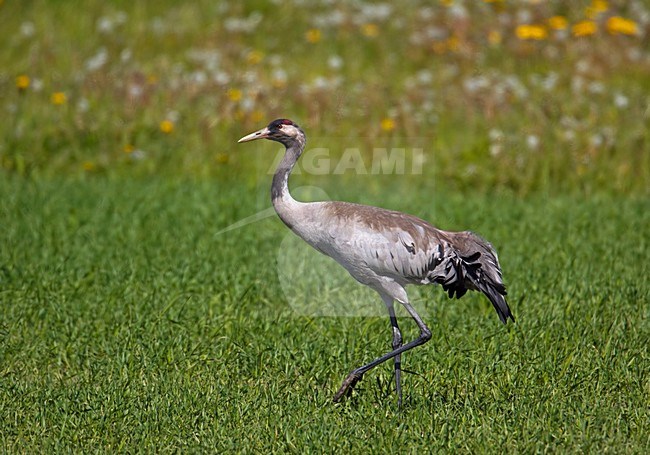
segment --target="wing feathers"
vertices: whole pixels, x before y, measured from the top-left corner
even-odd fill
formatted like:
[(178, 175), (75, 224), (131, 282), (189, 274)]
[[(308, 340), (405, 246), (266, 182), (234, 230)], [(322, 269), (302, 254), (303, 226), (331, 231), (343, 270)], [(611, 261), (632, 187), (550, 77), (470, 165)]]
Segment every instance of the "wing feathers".
[(475, 234), (468, 232), (449, 233), (451, 242), (451, 254), (444, 259), (445, 275), (441, 280), (440, 276), (432, 276), (432, 281), (440, 283), (451, 298), (460, 298), (469, 290), (476, 290), (482, 292), (492, 303), (501, 321), (505, 324), (509, 318), (514, 322), (514, 318), (505, 298), (507, 294), (505, 286), (502, 281), (501, 271), (496, 253), (490, 244)]
[[(491, 244), (472, 232), (450, 232), (437, 229), (428, 223), (416, 217), (397, 212), (349, 203), (329, 202), (323, 204), (331, 218), (338, 220), (337, 226), (349, 233), (345, 239), (354, 238), (355, 250), (358, 255), (358, 263), (362, 263), (375, 276), (394, 280), (401, 284), (440, 284), (450, 297), (460, 298), (470, 290), (480, 291), (491, 301), (502, 322), (514, 320), (505, 298), (506, 292), (497, 255)], [(343, 252), (335, 252), (334, 257), (344, 263), (349, 253), (349, 242), (345, 240)], [(372, 281), (366, 276), (356, 277), (356, 265), (351, 264), (347, 269), (361, 282)]]

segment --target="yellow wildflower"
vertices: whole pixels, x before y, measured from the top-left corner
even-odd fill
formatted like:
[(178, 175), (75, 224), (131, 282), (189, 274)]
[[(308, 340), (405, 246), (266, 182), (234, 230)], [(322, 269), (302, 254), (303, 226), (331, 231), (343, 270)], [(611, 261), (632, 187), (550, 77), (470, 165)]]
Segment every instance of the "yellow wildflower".
[(544, 26), (540, 25), (528, 24), (524, 24), (516, 27), (515, 31), (515, 35), (522, 40), (543, 40), (547, 38), (548, 34), (547, 30)]
[(321, 39), (321, 31), (318, 29), (310, 29), (306, 32), (305, 37), (308, 42), (313, 44), (318, 43)]
[(65, 93), (63, 92), (54, 92), (51, 96), (51, 102), (55, 105), (62, 105), (66, 103), (67, 101), (67, 97)]
[(388, 132), (390, 132), (394, 130), (396, 126), (396, 124), (394, 120), (390, 118), (385, 118), (381, 120), (380, 127), (383, 131)]
[(155, 75), (150, 74), (150, 75), (147, 76), (147, 83), (150, 85), (156, 85), (158, 81), (158, 77)]
[(597, 31), (597, 25), (594, 21), (586, 20), (577, 23), (572, 26), (572, 34), (577, 37), (580, 37), (594, 35)]
[(123, 148), (123, 152), (127, 154), (131, 154), (135, 149), (135, 147), (131, 144), (125, 144)]
[(563, 16), (554, 16), (550, 18), (547, 21), (550, 28), (556, 30), (563, 30), (567, 29), (568, 25), (568, 20)]
[(590, 6), (585, 9), (585, 14), (588, 18), (592, 19), (604, 12), (608, 10), (609, 8), (608, 2), (605, 0), (593, 0)]
[(457, 36), (453, 35), (447, 39), (446, 44), (447, 48), (451, 51), (454, 52), (459, 50), (460, 46), (460, 40)]
[(376, 24), (372, 23), (366, 23), (361, 26), (361, 30), (363, 35), (367, 37), (373, 38), (379, 35), (379, 28)]
[(216, 162), (220, 164), (224, 164), (228, 163), (229, 159), (229, 158), (228, 154), (221, 152), (219, 153), (217, 153), (215, 157)]
[(228, 98), (232, 101), (235, 102), (239, 101), (242, 97), (242, 91), (239, 89), (233, 88), (229, 88), (226, 93)]
[(618, 16), (613, 16), (608, 19), (606, 23), (606, 27), (609, 33), (612, 34), (637, 35), (638, 31), (638, 27), (635, 21)]
[(609, 7), (608, 2), (605, 0), (592, 0), (592, 5), (597, 11), (602, 12), (607, 11)]
[(16, 87), (17, 87), (19, 91), (23, 91), (27, 89), (29, 86), (31, 81), (30, 80), (29, 76), (25, 75), (19, 75), (16, 79)]
[(166, 134), (170, 134), (173, 132), (175, 124), (170, 120), (167, 119), (162, 121), (161, 122), (159, 126), (161, 131)]
[(90, 172), (95, 170), (96, 168), (96, 164), (90, 161), (84, 161), (82, 165), (84, 171)]
[(257, 64), (262, 61), (262, 60), (264, 56), (263, 52), (257, 50), (253, 50), (248, 53), (246, 57), (249, 64), (253, 64), (253, 65)]
[(488, 34), (488, 42), (492, 45), (499, 45), (502, 41), (502, 36), (500, 32), (495, 30), (491, 30)]
[(440, 0), (440, 3), (445, 7), (449, 7), (453, 5), (454, 1), (452, 0)]

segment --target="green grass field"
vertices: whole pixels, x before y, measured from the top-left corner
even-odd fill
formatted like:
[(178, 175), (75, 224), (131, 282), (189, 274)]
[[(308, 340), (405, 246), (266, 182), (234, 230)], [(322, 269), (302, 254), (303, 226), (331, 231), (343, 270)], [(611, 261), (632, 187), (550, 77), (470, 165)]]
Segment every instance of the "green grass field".
[[(472, 226), (493, 240), (500, 252), (517, 324), (503, 327), (486, 300), (477, 296), (450, 301), (440, 288), (429, 288), (416, 303), (433, 329), (432, 342), (405, 355), (405, 389), (405, 405), (398, 411), (392, 389), (390, 364), (368, 373), (351, 398), (337, 406), (329, 400), (348, 371), (390, 348), (390, 327), (385, 317), (309, 317), (287, 304), (277, 277), (278, 240), (287, 233), (276, 218), (214, 236), (234, 218), (255, 211), (255, 194), (217, 182), (121, 181), (108, 180), (31, 182), (13, 178), (0, 184), (3, 249), (0, 257), (2, 294), (0, 393), (2, 448), (8, 452), (212, 449), (245, 451), (418, 450), (504, 451), (529, 452), (553, 451), (643, 453), (650, 445), (649, 287), (647, 258), (650, 205), (645, 199), (518, 198), (450, 195), (449, 204), (421, 199), (408, 207), (449, 227)], [(417, 329), (404, 318), (405, 337), (416, 337)], [(384, 304), (371, 294), (365, 304), (379, 309)], [(316, 262), (329, 260), (310, 250)], [(312, 300), (323, 298), (313, 290)]]
[[(409, 0), (381, 3), (333, 1), (61, 2), (0, 0), (0, 109), (0, 389), (0, 451), (10, 453), (102, 452), (385, 453), (650, 453), (650, 198), (650, 78), (650, 9), (644, 1), (613, 2)], [(335, 405), (330, 400), (348, 371), (389, 350), (392, 332), (381, 301), (330, 260), (295, 239), (274, 215), (231, 229), (233, 224), (270, 208), (269, 186), (279, 147), (268, 143), (236, 144), (237, 139), (278, 117), (291, 117), (306, 130), (310, 143), (291, 186), (303, 200), (338, 199), (380, 206), (415, 214), (446, 230), (472, 229), (490, 240), (498, 250), (516, 323), (503, 326), (488, 301), (478, 294), (450, 301), (439, 287), (409, 289), (414, 305), (434, 332), (431, 342), (404, 355), (404, 405), (397, 409), (390, 363), (368, 373), (349, 399)], [(378, 151), (406, 161), (376, 169)], [(400, 322), (407, 340), (419, 334), (410, 318)]]

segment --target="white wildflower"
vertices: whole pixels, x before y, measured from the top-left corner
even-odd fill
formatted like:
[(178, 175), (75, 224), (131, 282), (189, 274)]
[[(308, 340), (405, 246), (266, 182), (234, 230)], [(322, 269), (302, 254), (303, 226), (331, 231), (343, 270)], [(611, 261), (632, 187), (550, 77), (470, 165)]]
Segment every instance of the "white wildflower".
[(29, 21), (26, 21), (21, 23), (20, 28), (20, 32), (23, 37), (28, 38), (32, 37), (35, 33), (35, 26), (33, 22)]
[(336, 55), (333, 55), (329, 57), (327, 62), (329, 67), (330, 68), (334, 70), (338, 70), (342, 68), (343, 64), (343, 60), (340, 56)]
[(616, 93), (614, 96), (614, 103), (617, 108), (622, 109), (626, 108), (629, 104), (629, 100), (626, 96), (621, 93)]
[(86, 70), (90, 72), (96, 71), (103, 67), (107, 63), (108, 59), (108, 53), (107, 48), (101, 47), (96, 54), (87, 60), (86, 59), (85, 66)]
[(531, 134), (526, 136), (526, 141), (527, 147), (532, 150), (536, 150), (539, 148), (540, 140), (538, 136)]

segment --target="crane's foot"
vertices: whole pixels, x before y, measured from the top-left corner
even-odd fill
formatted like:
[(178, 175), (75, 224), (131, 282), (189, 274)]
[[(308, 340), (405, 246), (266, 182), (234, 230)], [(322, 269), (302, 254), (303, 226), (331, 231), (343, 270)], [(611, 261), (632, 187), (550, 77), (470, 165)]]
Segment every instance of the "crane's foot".
[(342, 385), (333, 398), (333, 402), (339, 402), (343, 397), (345, 395), (350, 393), (358, 381), (362, 380), (363, 374), (356, 374), (353, 372), (347, 376)]

